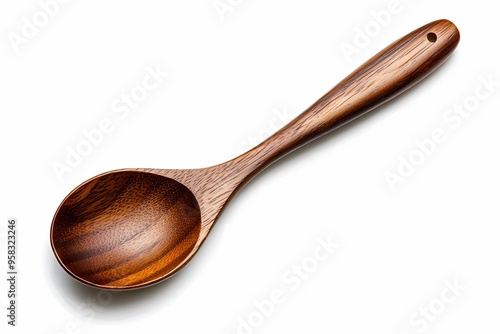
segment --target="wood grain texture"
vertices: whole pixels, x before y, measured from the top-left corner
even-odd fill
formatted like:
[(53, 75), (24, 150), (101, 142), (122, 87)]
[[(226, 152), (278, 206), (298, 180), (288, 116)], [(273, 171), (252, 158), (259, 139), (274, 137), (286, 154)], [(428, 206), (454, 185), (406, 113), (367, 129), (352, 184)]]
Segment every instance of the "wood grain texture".
[(139, 288), (156, 283), (172, 275), (185, 265), (198, 251), (225, 206), (241, 187), (260, 171), (273, 162), (308, 142), (341, 126), (396, 96), (417, 83), (445, 61), (458, 44), (460, 38), (458, 30), (450, 21), (440, 20), (428, 24), (399, 39), (366, 62), (295, 119), (258, 146), (234, 159), (216, 166), (200, 169), (178, 170), (150, 169), (128, 169), (109, 172), (95, 177), (75, 189), (63, 202), (55, 214), (51, 230), (51, 244), (57, 259), (66, 271), (81, 282), (100, 288), (122, 290)]
[(78, 274), (81, 280), (102, 286), (125, 286), (141, 284), (159, 276), (167, 274), (179, 264), (193, 250), (200, 233), (200, 212), (196, 199), (188, 189), (176, 181), (154, 174), (131, 171), (125, 171), (118, 173), (110, 173), (87, 181), (70, 194), (59, 209), (57, 215), (57, 227), (52, 234), (54, 247), (69, 272)]

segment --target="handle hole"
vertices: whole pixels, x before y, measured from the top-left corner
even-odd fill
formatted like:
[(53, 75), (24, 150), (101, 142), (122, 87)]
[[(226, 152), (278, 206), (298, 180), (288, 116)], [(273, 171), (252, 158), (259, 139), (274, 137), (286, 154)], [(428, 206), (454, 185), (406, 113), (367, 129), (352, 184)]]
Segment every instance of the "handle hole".
[(436, 34), (431, 32), (432, 33), (428, 33), (427, 36), (427, 38), (429, 42), (433, 43), (437, 41), (437, 36)]

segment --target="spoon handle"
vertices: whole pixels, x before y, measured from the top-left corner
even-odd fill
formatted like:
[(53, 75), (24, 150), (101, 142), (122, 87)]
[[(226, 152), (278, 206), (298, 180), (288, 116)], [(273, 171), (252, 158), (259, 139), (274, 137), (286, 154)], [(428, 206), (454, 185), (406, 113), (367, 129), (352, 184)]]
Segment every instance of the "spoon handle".
[(367, 61), (301, 114), (265, 141), (258, 146), (236, 158), (234, 162), (243, 164), (244, 168), (239, 170), (246, 170), (245, 182), (269, 164), (304, 144), (349, 122), (400, 94), (424, 78), (445, 61), (458, 44), (460, 37), (459, 32), (453, 23), (447, 20), (438, 20), (423, 26), (396, 41)]

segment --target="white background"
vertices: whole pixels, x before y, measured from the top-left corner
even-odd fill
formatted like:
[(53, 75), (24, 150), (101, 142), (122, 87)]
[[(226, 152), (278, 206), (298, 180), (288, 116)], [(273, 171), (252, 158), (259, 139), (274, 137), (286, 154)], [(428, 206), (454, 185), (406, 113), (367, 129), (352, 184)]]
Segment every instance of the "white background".
[[(353, 44), (357, 29), (365, 29), (374, 19), (371, 12), (388, 8), (390, 1), (303, 1), (223, 0), (233, 9), (219, 15), (212, 1), (69, 1), (16, 51), (8, 37), (22, 33), (22, 26), (42, 9), (37, 1), (3, 1), (0, 6), (1, 178), (2, 263), (5, 259), (5, 228), (8, 217), (19, 218), (19, 269), (18, 328), (5, 325), (6, 281), (1, 284), (2, 332), (12, 333), (143, 333), (160, 331), (174, 333), (443, 333), (498, 332), (500, 328), (499, 212), (500, 162), (498, 157), (500, 86), (460, 123), (443, 119), (453, 105), (471, 101), (481, 77), (500, 81), (497, 12), (487, 0), (466, 3), (453, 1), (402, 0), (386, 26), (372, 32), (368, 43), (349, 59), (341, 51), (342, 42)], [(49, 229), (54, 212), (65, 195), (83, 181), (104, 171), (127, 167), (190, 168), (212, 165), (232, 158), (251, 145), (250, 137), (263, 137), (275, 126), (284, 124), (277, 114), (297, 115), (379, 49), (412, 30), (438, 18), (450, 18), (460, 29), (462, 38), (458, 49), (445, 65), (410, 92), (357, 121), (301, 149), (266, 170), (243, 189), (225, 211), (195, 259), (176, 276), (154, 287), (115, 295), (104, 304), (89, 300), (107, 297), (74, 281), (58, 265), (49, 246)], [(68, 148), (75, 148), (84, 138), (82, 131), (96, 128), (106, 117), (113, 120), (114, 128), (78, 165), (59, 179), (53, 169), (54, 162), (64, 163)], [(415, 141), (427, 139), (439, 127), (447, 136), (407, 178), (392, 191), (384, 176), (388, 172), (396, 172), (400, 162), (418, 150)], [(170, 74), (124, 119), (112, 112), (113, 103), (142, 83), (148, 68), (158, 67)], [(310, 262), (319, 238), (335, 240), (341, 246), (315, 267), (298, 288), (283, 280), (292, 266)], [(273, 289), (282, 291), (285, 299), (269, 314), (260, 316), (254, 303), (269, 299)], [(443, 303), (441, 293), (447, 291), (447, 281), (464, 287), (451, 303)], [(242, 320), (259, 326), (240, 328)], [(429, 309), (428, 319), (419, 315)]]

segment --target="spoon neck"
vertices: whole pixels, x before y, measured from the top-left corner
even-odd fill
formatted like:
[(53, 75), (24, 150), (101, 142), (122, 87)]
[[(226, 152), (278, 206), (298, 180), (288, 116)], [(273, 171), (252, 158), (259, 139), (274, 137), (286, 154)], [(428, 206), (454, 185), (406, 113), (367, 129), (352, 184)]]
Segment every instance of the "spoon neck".
[(304, 127), (299, 126), (302, 124), (301, 115), (292, 122), (257, 146), (228, 162), (232, 166), (229, 170), (232, 175), (238, 175), (238, 180), (237, 189), (245, 184), (267, 167), (273, 163), (316, 137), (317, 134), (308, 130)]

